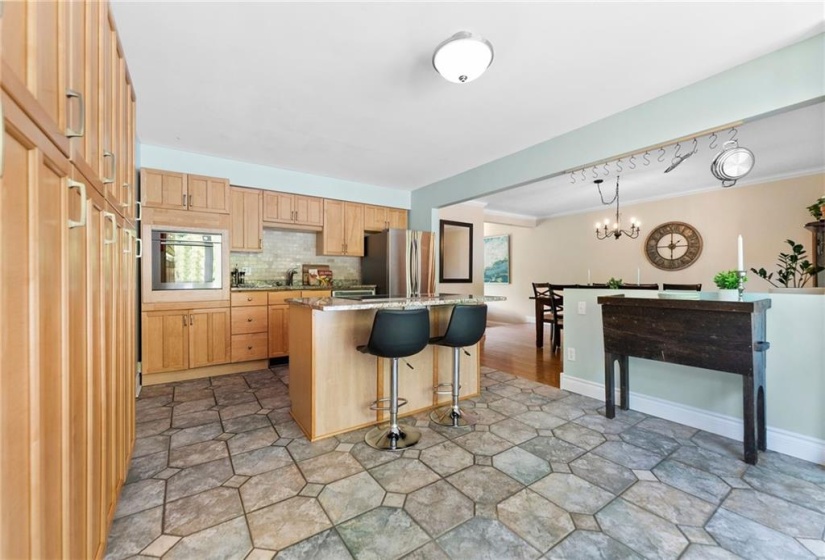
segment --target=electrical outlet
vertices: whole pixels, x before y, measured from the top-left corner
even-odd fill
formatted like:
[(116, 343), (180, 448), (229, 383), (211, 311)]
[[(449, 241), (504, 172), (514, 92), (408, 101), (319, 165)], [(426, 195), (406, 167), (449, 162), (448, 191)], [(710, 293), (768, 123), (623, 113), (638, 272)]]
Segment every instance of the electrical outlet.
[(586, 302), (582, 301), (578, 301), (578, 314), (581, 315), (585, 315), (586, 313)]
[(251, 274), (251, 268), (249, 267), (244, 267), (240, 270), (245, 274), (247, 275)]
[(575, 348), (571, 348), (573, 347), (567, 349), (567, 359), (570, 361), (576, 361), (576, 352)]

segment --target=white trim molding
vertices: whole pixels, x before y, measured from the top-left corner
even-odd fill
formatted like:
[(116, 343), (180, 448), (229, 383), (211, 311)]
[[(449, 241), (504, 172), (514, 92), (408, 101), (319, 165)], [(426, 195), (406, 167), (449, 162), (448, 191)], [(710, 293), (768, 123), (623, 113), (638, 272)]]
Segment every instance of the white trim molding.
[[(742, 419), (630, 391), (631, 409), (733, 439), (739, 441), (743, 440), (744, 427)], [(825, 465), (825, 441), (808, 436), (769, 426), (767, 426), (767, 449), (820, 464)], [(561, 389), (601, 400), (604, 400), (604, 384), (574, 377), (561, 374)], [(618, 388), (616, 394), (616, 403), (619, 399)]]

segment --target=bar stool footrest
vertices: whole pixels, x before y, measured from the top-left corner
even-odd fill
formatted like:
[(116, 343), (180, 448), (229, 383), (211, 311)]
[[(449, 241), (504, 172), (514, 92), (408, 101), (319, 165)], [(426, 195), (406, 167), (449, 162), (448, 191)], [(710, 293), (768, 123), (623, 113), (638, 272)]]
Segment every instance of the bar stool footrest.
[[(384, 402), (390, 402), (391, 398), (382, 398), (372, 402), (370, 406), (370, 410), (379, 411), (389, 411), (391, 408), (391, 406), (379, 406), (378, 402), (379, 403)], [(398, 403), (397, 407), (399, 408), (407, 404), (408, 404), (408, 400), (403, 398), (398, 398)]]
[[(440, 395), (453, 395), (453, 383), (441, 383), (433, 387), (433, 393)], [(442, 387), (449, 387), (448, 391), (438, 389)], [(459, 385), (459, 390), (461, 389), (461, 385)]]

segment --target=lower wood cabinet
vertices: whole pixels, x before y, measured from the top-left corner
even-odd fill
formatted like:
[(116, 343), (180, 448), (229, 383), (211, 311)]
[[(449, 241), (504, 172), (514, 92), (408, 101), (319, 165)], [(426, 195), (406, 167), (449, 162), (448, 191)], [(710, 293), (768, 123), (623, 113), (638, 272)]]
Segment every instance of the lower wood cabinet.
[(142, 353), (143, 373), (147, 375), (226, 363), (230, 362), (230, 308), (197, 309), (148, 311), (142, 313)]

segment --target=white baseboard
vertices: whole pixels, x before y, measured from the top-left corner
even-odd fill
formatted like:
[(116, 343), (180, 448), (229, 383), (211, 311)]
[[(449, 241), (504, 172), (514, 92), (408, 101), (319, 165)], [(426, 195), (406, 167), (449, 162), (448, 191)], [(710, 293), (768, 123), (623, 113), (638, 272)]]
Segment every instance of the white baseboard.
[[(630, 404), (632, 409), (641, 412), (734, 439), (738, 441), (743, 441), (744, 425), (741, 419), (630, 391)], [(825, 465), (825, 441), (808, 436), (769, 426), (767, 426), (767, 445), (768, 449), (816, 463)], [(604, 384), (578, 378), (566, 376), (562, 373), (561, 389), (604, 401)], [(615, 397), (618, 404), (620, 394), (617, 388)]]

